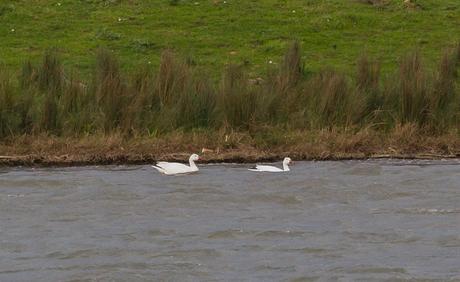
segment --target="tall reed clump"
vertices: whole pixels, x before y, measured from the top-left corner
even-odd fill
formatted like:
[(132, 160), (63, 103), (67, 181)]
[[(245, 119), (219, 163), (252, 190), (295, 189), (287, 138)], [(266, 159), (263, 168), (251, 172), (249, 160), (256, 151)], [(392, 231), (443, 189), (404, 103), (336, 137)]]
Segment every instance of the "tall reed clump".
[(402, 124), (409, 123), (414, 123), (420, 126), (425, 125), (428, 121), (429, 108), (430, 82), (428, 75), (423, 66), (421, 56), (419, 51), (415, 51), (402, 59), (399, 70), (399, 84), (397, 90), (397, 98), (399, 98), (399, 109), (397, 113), (397, 121)]
[(14, 110), (15, 103), (13, 93), (14, 91), (10, 76), (3, 67), (0, 66), (0, 137), (5, 137), (10, 135), (16, 131), (16, 122)]
[(350, 77), (327, 67), (315, 74), (306, 74), (299, 42), (293, 42), (287, 49), (279, 68), (273, 68), (255, 83), (248, 76), (243, 65), (230, 65), (225, 68), (220, 79), (213, 80), (205, 71), (183, 60), (169, 50), (163, 51), (159, 65), (156, 69), (146, 65), (137, 69), (133, 76), (123, 73), (114, 54), (107, 50), (98, 50), (92, 80), (88, 83), (81, 81), (75, 72), (66, 72), (55, 50), (47, 51), (38, 67), (29, 62), (24, 63), (17, 80), (12, 72), (0, 66), (0, 138), (22, 134), (37, 134), (42, 133), (77, 137), (101, 131), (107, 133), (121, 132), (128, 136), (134, 135), (149, 136), (175, 131), (188, 131), (198, 129), (247, 131), (262, 138), (261, 144), (274, 144), (283, 138), (283, 132), (290, 130), (356, 130), (370, 126), (378, 130), (398, 130), (402, 128), (409, 128), (429, 134), (438, 134), (460, 130), (460, 96), (458, 92), (458, 69), (460, 65), (460, 45), (444, 52), (436, 70), (428, 71), (423, 65), (420, 52), (416, 51), (402, 58), (398, 70), (381, 76), (379, 63), (365, 56), (358, 60), (356, 74)]
[(20, 95), (18, 95), (15, 108), (16, 113), (19, 117), (19, 125), (17, 129), (17, 133), (24, 133), (29, 134), (35, 131), (39, 131), (40, 129), (38, 122), (41, 119), (39, 115), (40, 111), (40, 106), (38, 102), (39, 93), (36, 86), (38, 79), (38, 73), (36, 67), (35, 69), (30, 61), (26, 61), (22, 66), (21, 72), (18, 78), (19, 83)]
[(59, 100), (63, 90), (63, 77), (64, 75), (61, 63), (55, 51), (53, 50), (48, 50), (45, 54), (42, 64), (38, 69), (38, 83), (39, 89), (44, 96), (43, 100), (41, 126), (44, 130), (56, 133), (60, 128), (59, 124), (60, 120), (58, 116), (58, 100)]
[(207, 76), (203, 76), (200, 74), (192, 74), (188, 81), (188, 82), (177, 103), (177, 107), (176, 126), (180, 128), (190, 129), (195, 128), (206, 128), (212, 126), (212, 116), (216, 105), (215, 90)]
[(126, 123), (131, 124), (130, 128), (140, 132), (155, 132), (157, 131), (162, 132), (169, 131), (181, 128), (188, 129), (203, 127), (209, 127), (215, 104), (214, 89), (211, 82), (206, 75), (199, 73), (191, 67), (183, 60), (179, 59), (173, 52), (167, 50), (162, 53), (160, 64), (156, 73), (152, 73), (152, 70), (146, 67), (142, 68), (136, 75), (131, 83), (129, 96), (132, 102), (127, 110)]
[(142, 66), (133, 76), (130, 84), (129, 95), (129, 99), (131, 102), (125, 109), (125, 115), (122, 126), (125, 130), (132, 131), (143, 134), (144, 133), (149, 133), (154, 126), (152, 123), (154, 115), (159, 109), (159, 98), (155, 92), (155, 75), (149, 66)]
[(362, 106), (359, 100), (352, 100), (352, 92), (345, 76), (334, 71), (330, 70), (325, 70), (313, 77), (307, 85), (305, 95), (307, 95), (307, 106), (306, 110), (308, 120), (309, 118), (311, 128), (321, 128), (344, 127), (352, 125), (355, 121), (356, 111), (361, 111)]
[(283, 59), (278, 69), (269, 73), (266, 85), (261, 89), (257, 89), (260, 93), (257, 94), (258, 99), (257, 114), (257, 118), (259, 122), (265, 123), (269, 122), (286, 123), (296, 110), (298, 103), (299, 86), (304, 78), (304, 64), (302, 60), (302, 52), (300, 44), (298, 41), (294, 41), (288, 46)]
[(189, 69), (184, 62), (177, 60), (177, 59), (172, 51), (167, 50), (162, 53), (161, 60), (157, 75), (156, 84), (156, 90), (159, 100), (161, 107), (169, 106), (173, 103), (177, 101), (177, 99), (185, 89), (190, 75)]
[(161, 131), (167, 131), (175, 129), (177, 125), (176, 121), (179, 115), (178, 110), (181, 99), (185, 92), (190, 81), (190, 70), (186, 63), (177, 59), (174, 53), (169, 50), (167, 50), (162, 53), (159, 69), (158, 69), (155, 81), (155, 94), (158, 101), (158, 112), (157, 117), (155, 120), (157, 129)]
[(255, 114), (257, 105), (256, 102), (257, 101), (255, 93), (250, 87), (246, 76), (243, 71), (241, 66), (233, 65), (229, 65), (225, 71), (221, 79), (217, 101), (216, 115), (221, 126), (239, 129), (248, 129), (255, 119)]
[(378, 62), (370, 60), (365, 54), (358, 61), (357, 65), (356, 84), (356, 89), (361, 97), (365, 100), (365, 109), (363, 109), (363, 118), (367, 117), (371, 119), (375, 119), (376, 112), (380, 110), (382, 106), (382, 100), (380, 86), (380, 66)]
[(277, 79), (278, 89), (280, 92), (284, 92), (298, 84), (301, 80), (304, 72), (304, 65), (301, 58), (302, 53), (300, 43), (297, 41), (293, 41), (285, 53), (279, 72)]
[(88, 86), (80, 81), (75, 73), (72, 73), (65, 83), (65, 90), (62, 95), (59, 102), (60, 106), (62, 122), (62, 128), (63, 134), (70, 135), (75, 135), (91, 133), (94, 129), (93, 121), (92, 120), (94, 113), (94, 105), (93, 100), (88, 92)]
[(96, 68), (93, 85), (94, 96), (101, 115), (102, 122), (104, 131), (109, 132), (119, 127), (126, 103), (126, 87), (123, 82), (120, 73), (118, 61), (111, 52), (105, 49), (101, 49), (97, 52), (96, 63)]
[(459, 99), (456, 90), (457, 69), (460, 64), (459, 57), (460, 44), (458, 50), (454, 49), (445, 50), (442, 56), (434, 82), (434, 87), (433, 92), (429, 97), (430, 103), (430, 107), (431, 129), (438, 132), (442, 132), (448, 129), (452, 123), (458, 122), (458, 117), (459, 105), (455, 103)]

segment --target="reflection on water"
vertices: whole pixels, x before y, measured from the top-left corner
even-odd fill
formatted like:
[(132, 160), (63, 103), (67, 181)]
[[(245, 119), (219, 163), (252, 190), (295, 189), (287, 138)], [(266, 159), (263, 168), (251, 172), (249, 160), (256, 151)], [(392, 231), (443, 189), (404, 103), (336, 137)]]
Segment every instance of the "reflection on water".
[(247, 171), (245, 165), (205, 165), (197, 175), (167, 177), (160, 175), (149, 166), (124, 166), (39, 169), (19, 168), (0, 168), (0, 281), (214, 281), (330, 281), (426, 279), (433, 282), (460, 278), (460, 161), (406, 161), (383, 160), (379, 161), (313, 162), (297, 162), (289, 174), (259, 174)]

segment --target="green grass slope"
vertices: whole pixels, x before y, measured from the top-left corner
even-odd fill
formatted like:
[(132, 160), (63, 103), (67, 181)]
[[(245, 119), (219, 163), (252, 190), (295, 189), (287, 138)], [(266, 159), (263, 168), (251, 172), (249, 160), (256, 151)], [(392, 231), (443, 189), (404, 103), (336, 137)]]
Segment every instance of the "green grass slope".
[(315, 71), (325, 66), (332, 66), (343, 71), (353, 71), (358, 56), (364, 52), (380, 60), (384, 70), (395, 67), (400, 57), (415, 46), (420, 48), (429, 65), (433, 65), (439, 59), (442, 49), (455, 43), (460, 35), (460, 0), (413, 0), (408, 3), (403, 0), (224, 0), (112, 0), (1, 0), (0, 8), (0, 63), (15, 68), (27, 59), (38, 60), (46, 49), (53, 47), (58, 49), (66, 66), (76, 68), (85, 74), (94, 62), (94, 52), (99, 47), (107, 47), (120, 57), (124, 70), (128, 70), (141, 63), (158, 64), (161, 51), (167, 48), (173, 49), (185, 57), (190, 57), (197, 65), (220, 71), (223, 65), (230, 63), (244, 64), (254, 73), (265, 70), (270, 62), (277, 64), (288, 42), (295, 38), (301, 42), (304, 52), (303, 57), (310, 71)]

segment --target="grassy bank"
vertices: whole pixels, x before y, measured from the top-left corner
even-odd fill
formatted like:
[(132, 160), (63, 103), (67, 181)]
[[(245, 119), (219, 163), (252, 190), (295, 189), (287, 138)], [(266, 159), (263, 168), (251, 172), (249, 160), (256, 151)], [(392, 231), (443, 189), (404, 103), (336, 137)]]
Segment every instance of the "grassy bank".
[(137, 65), (150, 63), (155, 66), (159, 64), (162, 50), (173, 48), (177, 52), (193, 59), (194, 64), (211, 70), (212, 75), (218, 74), (224, 64), (244, 63), (248, 73), (256, 75), (265, 71), (270, 61), (279, 65), (279, 56), (285, 48), (285, 42), (296, 39), (300, 41), (305, 50), (303, 56), (308, 62), (311, 71), (316, 72), (322, 69), (324, 65), (330, 65), (341, 71), (354, 71), (355, 59), (365, 50), (370, 56), (378, 58), (385, 72), (396, 66), (400, 56), (417, 46), (423, 52), (427, 64), (432, 68), (439, 57), (439, 51), (451, 43), (452, 36), (457, 34), (460, 23), (460, 2), (456, 0), (296, 0), (261, 0), (257, 1), (235, 0), (128, 0), (30, 0), (1, 0), (0, 5), (0, 62), (15, 68), (28, 58), (37, 63), (50, 45), (58, 48), (65, 66), (76, 69), (85, 76), (91, 74), (93, 59), (88, 54), (94, 55), (99, 47), (103, 46), (117, 53), (123, 63), (123, 70), (132, 71)]
[(292, 0), (288, 1), (272, 0), (249, 1), (235, 0), (208, 0), (204, 1), (170, 0), (165, 1), (73, 0), (52, 1), (48, 0), (21, 1), (5, 0), (0, 3), (0, 73), (0, 162), (6, 164), (30, 164), (139, 162), (171, 158), (172, 154), (211, 149), (204, 154), (205, 160), (252, 160), (277, 158), (287, 154), (295, 158), (335, 159), (380, 156), (457, 156), (459, 151), (460, 111), (459, 77), (460, 47), (455, 40), (460, 22), (460, 3), (456, 0)]
[(10, 164), (31, 163), (109, 163), (121, 161), (136, 162), (165, 159), (177, 152), (198, 152), (205, 148), (212, 150), (206, 157), (209, 161), (226, 160), (252, 160), (276, 158), (288, 154), (295, 158), (336, 159), (381, 156), (459, 156), (460, 96), (458, 89), (458, 70), (460, 63), (460, 45), (453, 45), (443, 51), (440, 61), (434, 71), (426, 67), (420, 51), (413, 51), (401, 56), (398, 68), (382, 76), (378, 60), (363, 56), (358, 58), (354, 74), (346, 75), (328, 67), (316, 73), (308, 73), (308, 65), (303, 61), (301, 47), (298, 42), (293, 42), (287, 49), (279, 66), (275, 66), (256, 79), (249, 77), (242, 65), (229, 65), (222, 72), (220, 79), (209, 79), (209, 70), (198, 67), (170, 51), (163, 51), (159, 67), (144, 65), (129, 73), (121, 71), (117, 59), (112, 52), (102, 49), (98, 51), (91, 77), (83, 81), (75, 72), (66, 72), (56, 52), (48, 51), (40, 64), (25, 63), (20, 71), (13, 72), (5, 67), (0, 70), (0, 130), (2, 163)]

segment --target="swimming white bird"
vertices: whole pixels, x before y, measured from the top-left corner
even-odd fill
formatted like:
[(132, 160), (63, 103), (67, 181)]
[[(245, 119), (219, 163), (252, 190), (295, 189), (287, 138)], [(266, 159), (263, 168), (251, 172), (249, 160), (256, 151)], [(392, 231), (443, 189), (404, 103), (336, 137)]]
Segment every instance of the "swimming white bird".
[(192, 154), (189, 159), (189, 162), (190, 166), (181, 163), (167, 162), (157, 162), (157, 164), (156, 165), (152, 165), (153, 168), (157, 169), (160, 173), (168, 175), (182, 174), (189, 173), (197, 172), (199, 170), (195, 163), (193, 162), (199, 160), (199, 156), (196, 154)]
[(273, 166), (265, 165), (256, 165), (255, 168), (249, 169), (250, 171), (263, 172), (286, 172), (290, 171), (288, 164), (290, 164), (292, 160), (288, 157), (285, 157), (283, 161), (283, 169), (278, 168)]

